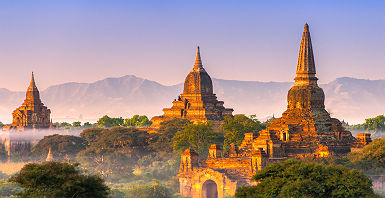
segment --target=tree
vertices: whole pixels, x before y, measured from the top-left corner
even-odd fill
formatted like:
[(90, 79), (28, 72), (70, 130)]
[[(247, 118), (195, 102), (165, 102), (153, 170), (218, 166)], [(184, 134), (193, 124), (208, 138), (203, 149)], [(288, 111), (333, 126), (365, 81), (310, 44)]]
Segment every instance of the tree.
[(80, 133), (80, 137), (84, 138), (88, 143), (88, 145), (92, 145), (90, 144), (97, 142), (102, 134), (102, 133), (104, 129), (102, 128), (89, 128), (84, 130)]
[(237, 198), (266, 197), (319, 197), (323, 198), (336, 197), (379, 197), (373, 193), (371, 180), (363, 174), (363, 173), (353, 169), (349, 169), (340, 165), (327, 165), (315, 163), (308, 163), (294, 159), (283, 162), (270, 164), (264, 169), (256, 174), (253, 178), (254, 181), (258, 182), (258, 185), (242, 187), (238, 188), (235, 195)]
[(193, 149), (203, 156), (207, 154), (210, 144), (217, 143), (224, 139), (221, 134), (213, 132), (212, 123), (210, 122), (204, 122), (206, 123), (191, 124), (187, 125), (185, 129), (182, 131), (177, 132), (173, 139), (173, 146), (174, 150), (183, 151), (188, 148), (192, 148)]
[(381, 131), (385, 131), (385, 117), (384, 115), (380, 115), (374, 118), (371, 118), (365, 119), (365, 123), (362, 124), (362, 127), (367, 131), (371, 131), (375, 133)]
[(244, 138), (244, 134), (247, 133), (252, 133), (259, 134), (256, 132), (258, 132), (263, 129), (263, 127), (261, 123), (253, 116), (250, 118), (242, 114), (238, 114), (240, 115), (235, 115), (234, 117), (230, 116), (226, 116), (222, 125), (222, 128), (225, 132), (224, 139), (225, 137), (224, 144), (224, 152), (226, 152), (230, 147), (230, 143), (234, 143), (238, 146), (241, 144)]
[(54, 158), (59, 159), (64, 159), (66, 155), (70, 156), (71, 157), (75, 156), (77, 153), (86, 148), (87, 142), (86, 140), (80, 137), (69, 135), (63, 135), (53, 134), (55, 135), (46, 136), (35, 145), (32, 149), (32, 154), (36, 157), (43, 159), (47, 156), (49, 148), (51, 148), (51, 150), (54, 156)]
[(99, 176), (82, 174), (77, 164), (72, 164), (60, 162), (45, 162), (41, 163), (30, 163), (25, 165), (20, 171), (20, 172), (10, 178), (9, 181), (14, 182), (25, 190), (17, 195), (23, 197), (76, 197), (80, 198), (95, 197), (106, 198), (109, 194), (109, 188)]
[(385, 167), (385, 138), (376, 138), (369, 144), (364, 147), (361, 151), (349, 153), (348, 157), (353, 166), (360, 169), (367, 170), (371, 169), (380, 168), (384, 169)]
[(93, 125), (89, 122), (86, 122), (82, 125), (85, 127), (91, 127)]
[(59, 125), (56, 125), (62, 128), (67, 128), (67, 129), (72, 127), (72, 125), (71, 124), (66, 122), (64, 122), (60, 123)]
[(134, 115), (132, 118), (128, 118), (124, 120), (124, 125), (127, 126), (143, 127), (150, 126), (152, 123), (148, 118), (147, 116), (143, 115), (142, 116), (138, 115)]
[(75, 127), (80, 127), (81, 126), (81, 122), (79, 121), (75, 121), (77, 122), (73, 122), (72, 126)]
[(106, 115), (104, 116), (97, 121), (97, 125), (101, 127), (107, 127), (107, 128), (115, 126), (123, 126), (124, 122), (124, 119), (122, 117), (116, 118), (112, 118)]
[(4, 125), (1, 121), (0, 124), (1, 129)]
[(149, 185), (145, 185), (134, 187), (128, 191), (127, 196), (129, 198), (173, 198), (172, 193), (170, 189), (162, 185), (161, 185), (157, 182), (153, 183), (155, 184)]
[(149, 141), (150, 135), (147, 133), (134, 128), (115, 127), (103, 130), (95, 142), (91, 142), (90, 146), (77, 154), (77, 160), (80, 162), (91, 171), (102, 175), (109, 180), (113, 180), (130, 176), (132, 172), (132, 167), (136, 164), (137, 160), (149, 153)]
[(151, 147), (154, 151), (161, 152), (172, 153), (173, 149), (173, 142), (172, 140), (176, 133), (185, 129), (187, 125), (192, 123), (190, 121), (186, 119), (174, 118), (174, 119), (162, 122), (159, 124), (161, 125), (158, 131), (159, 132), (152, 135), (153, 137), (151, 141)]

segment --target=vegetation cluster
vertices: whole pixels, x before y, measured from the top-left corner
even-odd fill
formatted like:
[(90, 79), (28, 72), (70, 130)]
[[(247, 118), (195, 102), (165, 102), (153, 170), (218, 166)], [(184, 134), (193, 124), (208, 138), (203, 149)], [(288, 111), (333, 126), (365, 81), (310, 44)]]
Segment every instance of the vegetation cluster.
[[(79, 123), (74, 123), (71, 127), (85, 127), (80, 136), (62, 135), (54, 135), (46, 136), (33, 147), (28, 157), (29, 161), (44, 161), (50, 148), (57, 162), (51, 163), (29, 163), (17, 174), (6, 180), (0, 180), (0, 196), (34, 197), (38, 193), (60, 197), (68, 197), (72, 193), (79, 193), (78, 197), (82, 197), (87, 187), (81, 183), (85, 181), (96, 184), (103, 194), (97, 197), (109, 196), (116, 197), (160, 197), (178, 197), (179, 186), (177, 177), (180, 161), (180, 155), (186, 148), (192, 148), (198, 152), (201, 158), (207, 157), (209, 144), (216, 144), (223, 145), (225, 155), (231, 144), (239, 146), (242, 142), (245, 133), (253, 132), (256, 137), (272, 120), (262, 123), (257, 120), (252, 116), (236, 115), (232, 117), (226, 117), (222, 127), (224, 133), (215, 133), (210, 122), (194, 124), (185, 119), (175, 119), (163, 122), (157, 133), (147, 133), (150, 121), (142, 116), (135, 116), (129, 119), (113, 118), (104, 115), (96, 124), (91, 124), (87, 128)], [(368, 145), (362, 151), (352, 153), (345, 157), (331, 157), (318, 159), (306, 158), (301, 161), (295, 160), (272, 164), (256, 175), (254, 179), (260, 185), (239, 188), (236, 197), (376, 197), (371, 188), (372, 184), (368, 176), (375, 181), (374, 175), (385, 175), (385, 138), (378, 138)], [(37, 186), (30, 182), (38, 181), (43, 186)], [(51, 177), (40, 177), (36, 175), (54, 175)], [(69, 178), (76, 183), (68, 182), (65, 178)], [(66, 190), (56, 192), (57, 188)], [(79, 188), (70, 187), (76, 184)], [(9, 175), (2, 175), (4, 179)]]

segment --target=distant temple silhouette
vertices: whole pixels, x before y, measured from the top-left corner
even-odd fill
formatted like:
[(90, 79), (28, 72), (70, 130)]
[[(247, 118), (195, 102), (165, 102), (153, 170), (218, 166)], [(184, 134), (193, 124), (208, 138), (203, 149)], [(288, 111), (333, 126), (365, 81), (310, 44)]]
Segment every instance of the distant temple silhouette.
[(42, 103), (38, 89), (35, 83), (34, 75), (32, 71), (31, 81), (26, 93), (26, 98), (20, 107), (13, 111), (12, 115), (13, 119), (11, 126), (5, 126), (4, 128), (5, 130), (14, 129), (23, 130), (26, 128), (48, 128), (52, 126), (50, 116), (51, 111)]
[(187, 119), (195, 123), (200, 122), (211, 121), (214, 126), (214, 130), (218, 131), (225, 116), (232, 116), (233, 109), (228, 109), (223, 106), (224, 102), (222, 101), (218, 101), (216, 96), (213, 92), (213, 88), (212, 81), (210, 77), (203, 67), (201, 59), (199, 46), (198, 45), (195, 63), (193, 68), (187, 76), (185, 80), (183, 93), (177, 98), (179, 99), (173, 101), (173, 107), (163, 109), (164, 115), (160, 116), (156, 116), (152, 118), (153, 124), (150, 126), (155, 128), (159, 127), (161, 122), (175, 118), (180, 118)]

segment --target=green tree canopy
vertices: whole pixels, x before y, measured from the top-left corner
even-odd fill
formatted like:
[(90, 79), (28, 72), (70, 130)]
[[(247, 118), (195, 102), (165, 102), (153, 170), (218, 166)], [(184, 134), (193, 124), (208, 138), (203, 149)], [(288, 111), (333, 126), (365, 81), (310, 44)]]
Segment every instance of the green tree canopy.
[(86, 140), (80, 137), (69, 135), (63, 135), (53, 134), (55, 135), (46, 136), (35, 145), (32, 149), (32, 154), (40, 159), (45, 159), (48, 153), (50, 147), (55, 159), (64, 159), (67, 154), (70, 158), (76, 155), (77, 153), (86, 148), (87, 144)]
[(82, 125), (85, 127), (91, 127), (93, 125), (89, 122), (86, 122)]
[(370, 179), (357, 170), (347, 168), (340, 165), (327, 165), (310, 162), (308, 163), (297, 160), (288, 160), (284, 162), (270, 164), (264, 169), (256, 174), (253, 178), (253, 180), (259, 183), (255, 186), (239, 187), (235, 195), (237, 198), (272, 197), (319, 197), (323, 198), (344, 197), (379, 197), (372, 191), (372, 183)]
[(385, 116), (383, 115), (379, 115), (379, 116), (372, 118), (365, 119), (365, 123), (362, 124), (363, 129), (365, 129), (367, 131), (377, 132), (381, 131), (385, 131)]
[(366, 170), (380, 168), (384, 169), (385, 167), (385, 138), (376, 138), (369, 144), (364, 147), (361, 151), (349, 153), (348, 158), (355, 168), (360, 168), (358, 169)]
[(55, 125), (60, 127), (63, 128), (70, 128), (73, 126), (69, 123), (65, 122), (60, 122), (62, 123), (58, 123), (58, 125)]
[(150, 135), (143, 131), (138, 130), (134, 128), (116, 127), (103, 130), (100, 135), (97, 135), (96, 140), (92, 140), (88, 148), (78, 153), (77, 160), (87, 167), (90, 168), (89, 171), (101, 174), (106, 178), (112, 180), (130, 176), (132, 172), (132, 167), (136, 164), (137, 160), (149, 153), (149, 141)]
[(158, 152), (162, 152), (171, 153), (173, 150), (173, 143), (172, 139), (176, 134), (176, 133), (185, 129), (187, 125), (192, 123), (190, 121), (186, 119), (174, 118), (174, 119), (162, 122), (160, 127), (158, 131), (158, 133), (154, 134), (152, 139), (151, 144), (152, 149)]
[(81, 122), (79, 121), (75, 121), (77, 122), (73, 122), (72, 125), (74, 127), (80, 127), (81, 126)]
[(127, 126), (144, 127), (150, 126), (152, 123), (148, 118), (147, 116), (143, 115), (139, 116), (141, 115), (135, 115), (131, 118), (128, 118), (124, 120), (124, 125)]
[(218, 143), (224, 140), (222, 134), (213, 132), (213, 126), (211, 122), (206, 122), (204, 123), (192, 124), (188, 124), (183, 131), (177, 132), (173, 139), (173, 146), (174, 150), (183, 151), (188, 148), (191, 148), (198, 152), (202, 156), (207, 155), (210, 144)]
[(84, 138), (88, 143), (89, 145), (98, 141), (100, 137), (101, 136), (104, 129), (102, 128), (89, 128), (84, 130), (80, 133), (80, 137)]
[(158, 184), (160, 183), (155, 182), (154, 184), (150, 185), (145, 185), (137, 186), (132, 188), (128, 191), (127, 196), (129, 198), (173, 198), (171, 190), (165, 186)]
[(21, 197), (45, 197), (49, 198), (66, 197), (76, 197), (81, 198), (96, 197), (105, 198), (109, 196), (109, 188), (104, 184), (104, 180), (95, 175), (85, 175), (78, 169), (76, 164), (74, 165), (68, 163), (56, 162), (45, 162), (41, 163), (30, 163), (25, 165), (20, 171), (20, 172), (13, 176), (8, 180), (11, 182), (15, 182), (25, 190), (17, 195)]
[(123, 126), (124, 124), (124, 119), (122, 117), (116, 118), (112, 118), (106, 115), (104, 116), (97, 121), (97, 125), (101, 127), (108, 127), (106, 128), (117, 126)]
[(241, 144), (244, 138), (244, 134), (247, 133), (254, 133), (257, 135), (259, 131), (263, 129), (262, 123), (258, 121), (258, 120), (250, 118), (242, 114), (238, 114), (233, 117), (229, 116), (225, 117), (222, 125), (222, 129), (225, 131), (224, 139), (225, 137), (224, 144), (224, 152), (226, 152), (230, 147), (230, 143), (234, 143), (238, 146)]

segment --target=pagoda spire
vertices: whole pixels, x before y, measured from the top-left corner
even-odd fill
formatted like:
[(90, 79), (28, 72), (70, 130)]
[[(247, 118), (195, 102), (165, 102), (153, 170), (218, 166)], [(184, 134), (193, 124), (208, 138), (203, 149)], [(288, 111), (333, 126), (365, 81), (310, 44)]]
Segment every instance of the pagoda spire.
[(37, 88), (34, 77), (34, 73), (32, 71), (31, 77), (30, 86), (29, 84), (28, 91), (37, 91)]
[(32, 71), (30, 84), (29, 86), (26, 93), (26, 98), (25, 102), (29, 104), (34, 104), (41, 103), (39, 91), (36, 85), (34, 77), (34, 73)]
[(310, 33), (309, 29), (309, 25), (306, 23), (304, 27), (304, 31), (302, 37), (301, 43), (298, 60), (296, 74), (298, 75), (295, 79), (296, 85), (303, 84), (311, 84), (316, 85), (316, 81), (318, 80), (315, 76), (316, 73), (315, 64), (312, 46)]
[(194, 66), (194, 70), (198, 70), (199, 68), (203, 68), (203, 67), (200, 55), (200, 48), (198, 45), (197, 50), (196, 58)]
[(51, 147), (49, 147), (49, 150), (46, 160), (48, 162), (54, 161), (53, 155), (51, 151)]
[(314, 59), (310, 34), (309, 27), (310, 26), (306, 23), (304, 27), (304, 30), (301, 42), (297, 67), (297, 74), (316, 74)]

